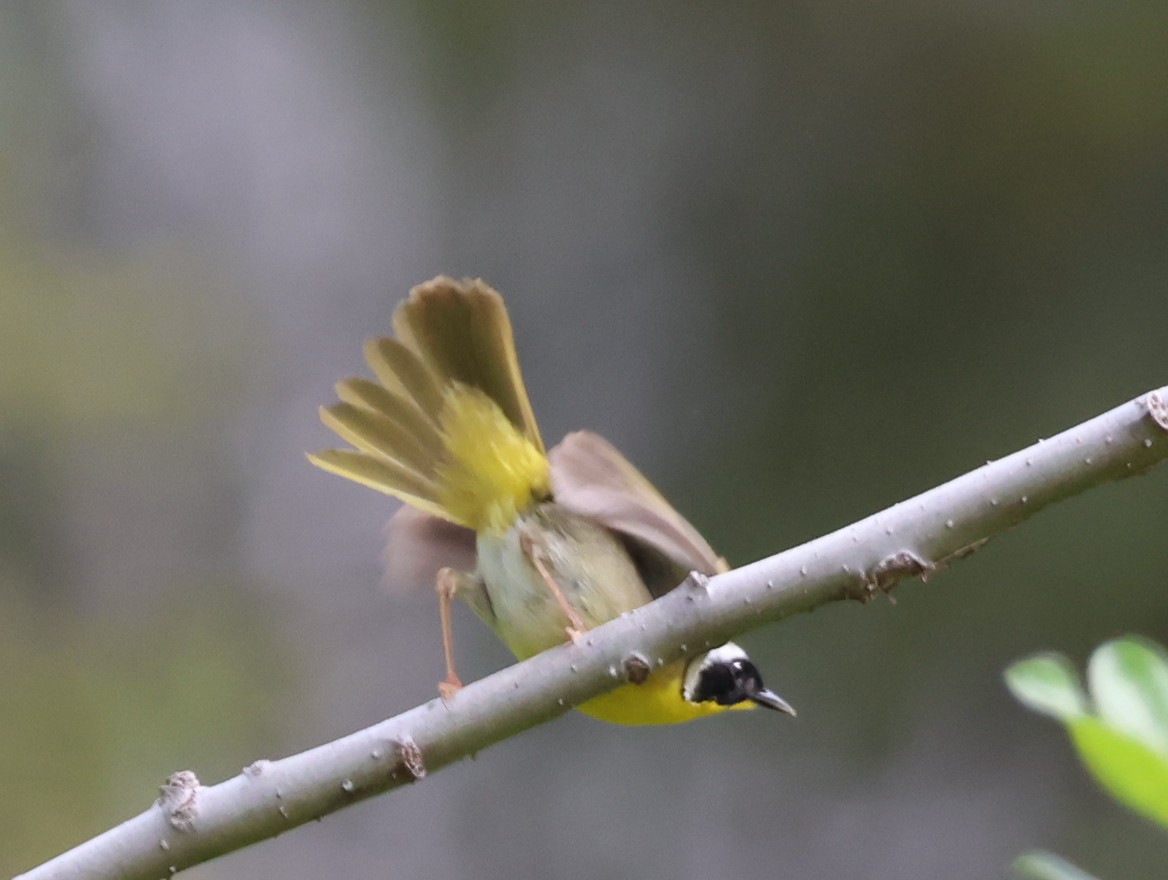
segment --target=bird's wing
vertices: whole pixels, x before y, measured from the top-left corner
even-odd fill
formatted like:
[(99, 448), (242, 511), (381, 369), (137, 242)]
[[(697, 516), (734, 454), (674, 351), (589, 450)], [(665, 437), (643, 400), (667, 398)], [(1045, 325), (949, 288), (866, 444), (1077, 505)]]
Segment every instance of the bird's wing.
[(657, 596), (677, 585), (691, 569), (711, 576), (728, 569), (727, 563), (717, 555), (695, 527), (680, 515), (638, 470), (607, 441), (592, 432), (580, 431), (570, 434), (550, 451), (552, 495), (557, 503), (579, 514), (586, 516), (627, 537), (630, 551), (646, 572), (646, 580), (652, 593)]
[(383, 555), (385, 588), (391, 593), (402, 594), (434, 588), (438, 571), (445, 566), (466, 572), (473, 572), (476, 568), (475, 532), (404, 504), (390, 519), (386, 527), (386, 545)]

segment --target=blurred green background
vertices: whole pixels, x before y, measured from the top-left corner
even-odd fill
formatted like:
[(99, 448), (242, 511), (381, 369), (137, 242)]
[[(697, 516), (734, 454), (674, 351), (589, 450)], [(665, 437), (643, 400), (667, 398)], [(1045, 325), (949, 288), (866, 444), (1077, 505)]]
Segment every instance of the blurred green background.
[[(91, 3), (45, 0), (0, 8), (0, 781), (0, 876), (26, 868), (146, 808), (167, 773), (190, 767), (206, 782), (339, 736), (432, 697), (442, 660), (433, 597), (388, 597), (378, 583), (386, 500), (310, 468), (302, 453), (333, 443), (315, 415), (411, 286), (438, 273), (481, 275), (507, 295), (534, 404), (548, 439), (585, 426), (611, 437), (735, 563), (749, 561), (814, 537), (1168, 382), (1168, 6), (1161, 3), (645, 3)], [(1165, 838), (1096, 791), (1057, 730), (1012, 703), (999, 676), (1008, 661), (1047, 646), (1081, 659), (1102, 639), (1131, 630), (1166, 639), (1168, 475), (1156, 473), (1058, 506), (927, 585), (906, 585), (897, 604), (830, 608), (744, 637), (771, 684), (800, 708), (797, 722), (756, 712), (674, 729), (624, 730), (573, 715), (490, 750), (419, 785), (190, 872), (192, 878), (450, 877), (651, 878), (765, 877), (900, 880), (1002, 876), (1014, 855), (1034, 845), (1058, 850), (1104, 878), (1162, 878)], [(463, 612), (455, 632), (468, 679), (509, 662), (489, 633)]]

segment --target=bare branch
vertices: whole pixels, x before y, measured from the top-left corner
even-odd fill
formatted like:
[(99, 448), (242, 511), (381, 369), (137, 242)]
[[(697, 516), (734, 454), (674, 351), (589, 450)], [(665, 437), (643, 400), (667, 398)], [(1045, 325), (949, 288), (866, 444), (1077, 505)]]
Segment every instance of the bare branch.
[(720, 643), (745, 630), (841, 599), (869, 600), (906, 577), (927, 577), (1050, 504), (1109, 481), (1139, 473), (1168, 456), (1168, 391), (1167, 387), (1137, 399), (1067, 431), (814, 541), (711, 579), (694, 576), (660, 600), (588, 632), (578, 644), (565, 644), (466, 687), (446, 703), (436, 700), (336, 741), (278, 761), (256, 761), (233, 779), (204, 788), (188, 770), (169, 778), (158, 801), (143, 813), (21, 876), (16, 880), (153, 880), (278, 834), (358, 801), (412, 782), (503, 739), (562, 714), (569, 708), (628, 680), (643, 681), (646, 670)]

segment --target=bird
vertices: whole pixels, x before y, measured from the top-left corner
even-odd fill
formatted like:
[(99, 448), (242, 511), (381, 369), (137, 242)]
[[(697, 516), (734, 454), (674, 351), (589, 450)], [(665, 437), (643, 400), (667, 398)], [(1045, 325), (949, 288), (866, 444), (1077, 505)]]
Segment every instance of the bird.
[[(589, 430), (570, 433), (550, 451), (545, 449), (520, 371), (511, 323), (502, 296), (480, 279), (437, 277), (412, 289), (393, 314), (393, 335), (367, 340), (363, 354), (376, 380), (349, 377), (336, 384), (338, 403), (320, 409), (321, 422), (352, 447), (308, 454), (313, 465), (404, 502), (390, 520), (390, 546), (468, 563), (466, 568), (445, 564), (435, 573), (446, 671), (439, 693), (447, 701), (462, 687), (455, 665), (451, 629), (452, 600), (463, 600), (519, 659), (525, 659), (644, 605), (683, 582), (692, 570), (710, 576), (729, 569), (704, 538), (612, 444)], [(627, 683), (575, 707), (584, 714), (615, 725), (679, 724), (726, 711), (759, 706), (795, 715), (789, 702), (765, 687), (757, 667), (739, 645), (729, 642), (655, 669), (642, 684)]]

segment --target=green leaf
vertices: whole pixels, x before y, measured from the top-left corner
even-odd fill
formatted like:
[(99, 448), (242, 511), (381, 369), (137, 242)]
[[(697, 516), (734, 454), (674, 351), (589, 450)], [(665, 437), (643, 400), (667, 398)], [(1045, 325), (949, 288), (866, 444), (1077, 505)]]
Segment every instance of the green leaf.
[(1103, 644), (1092, 655), (1087, 671), (1088, 684), (1099, 715), (1111, 727), (1125, 733), (1163, 756), (1168, 757), (1168, 658), (1160, 647), (1145, 639), (1130, 636)]
[(1017, 662), (1008, 667), (1005, 673), (1006, 684), (1018, 700), (1034, 711), (1068, 722), (1085, 715), (1087, 711), (1087, 700), (1073, 666), (1065, 656), (1053, 653), (1033, 656)]
[(1068, 860), (1060, 858), (1053, 853), (1042, 850), (1032, 850), (1019, 856), (1014, 861), (1014, 870), (1029, 880), (1095, 880), (1092, 875), (1072, 865)]
[(1132, 810), (1168, 828), (1168, 759), (1132, 736), (1108, 726), (1103, 720), (1089, 716), (1084, 716), (1068, 723), (1068, 729), (1083, 762), (1102, 785), (1118, 800)]
[(1014, 861), (1012, 867), (1018, 874), (1030, 880), (1096, 880), (1093, 876), (1085, 872), (1058, 856), (1045, 851), (1032, 851), (1022, 855)]

